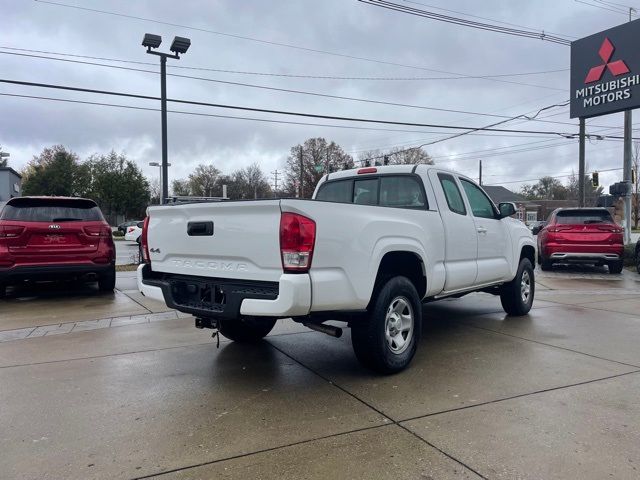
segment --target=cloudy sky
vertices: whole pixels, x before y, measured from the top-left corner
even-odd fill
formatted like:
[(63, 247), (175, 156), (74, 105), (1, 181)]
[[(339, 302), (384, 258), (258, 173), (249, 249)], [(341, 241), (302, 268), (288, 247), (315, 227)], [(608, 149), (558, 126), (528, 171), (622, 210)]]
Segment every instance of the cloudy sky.
[[(145, 31), (162, 35), (166, 49), (175, 35), (189, 37), (193, 45), (180, 61), (170, 60), (169, 74), (201, 77), (197, 79), (171, 76), (168, 80), (169, 98), (318, 114), (479, 128), (519, 114), (532, 114), (542, 107), (564, 103), (569, 97), (569, 46), (468, 28), (390, 11), (354, 0), (109, 0), (53, 0), (57, 3), (29, 0), (0, 0), (3, 12), (0, 33), (0, 78), (159, 96), (158, 60), (140, 45)], [(281, 169), (291, 146), (318, 135), (335, 141), (355, 157), (367, 149), (414, 146), (449, 136), (455, 131), (436, 128), (395, 126), (312, 119), (170, 103), (171, 110), (212, 115), (319, 124), (300, 125), (177, 113), (169, 113), (169, 142), (170, 180), (187, 176), (198, 163), (211, 163), (226, 172), (258, 161), (266, 173)], [(147, 163), (160, 160), (160, 112), (140, 110), (8, 96), (27, 95), (157, 109), (160, 102), (4, 84), (0, 82), (0, 145), (11, 154), (10, 165), (18, 171), (45, 147), (61, 143), (82, 157), (115, 149), (135, 161), (151, 179), (158, 171)], [(521, 181), (548, 175), (563, 175), (577, 169), (577, 141), (541, 134), (484, 134), (443, 141), (426, 148), (438, 163), (477, 178), (478, 160), (483, 158), (484, 182), (519, 189)], [(446, 0), (397, 1), (411, 6), (480, 21), (533, 28), (573, 40), (625, 22), (625, 14), (568, 0)], [(545, 121), (514, 120), (498, 128), (577, 133), (577, 121), (569, 120), (568, 107), (556, 107), (539, 114)], [(622, 167), (622, 141), (594, 141), (587, 144), (587, 162), (591, 170)], [(622, 115), (618, 114), (589, 120), (586, 131), (622, 136)], [(240, 83), (408, 105), (395, 106), (233, 85), (219, 81)], [(19, 53), (127, 67), (123, 69), (15, 55)], [(601, 183), (619, 181), (621, 172), (601, 173)], [(61, 54), (89, 56), (145, 63), (138, 64), (65, 56)], [(458, 110), (465, 113), (444, 112), (436, 109)]]

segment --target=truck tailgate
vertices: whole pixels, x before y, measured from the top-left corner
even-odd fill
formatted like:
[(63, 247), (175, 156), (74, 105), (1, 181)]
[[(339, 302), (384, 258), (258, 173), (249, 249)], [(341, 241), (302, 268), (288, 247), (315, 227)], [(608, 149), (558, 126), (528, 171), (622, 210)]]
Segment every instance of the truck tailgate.
[(148, 244), (152, 271), (165, 273), (262, 281), (278, 281), (282, 272), (279, 239), (279, 229), (281, 213), (279, 199), (278, 200), (246, 201), (199, 203), (154, 207), (149, 210)]

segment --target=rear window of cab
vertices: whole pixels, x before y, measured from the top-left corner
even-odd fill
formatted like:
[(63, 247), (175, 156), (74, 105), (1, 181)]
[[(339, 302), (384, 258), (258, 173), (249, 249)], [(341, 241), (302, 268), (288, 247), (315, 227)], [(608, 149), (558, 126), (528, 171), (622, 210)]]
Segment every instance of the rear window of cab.
[(387, 175), (378, 177), (352, 178), (341, 180), (328, 181), (321, 186), (315, 198), (316, 200), (340, 203), (348, 203), (364, 205), (373, 205), (399, 208), (422, 209), (428, 208), (426, 197), (422, 184), (417, 175)]

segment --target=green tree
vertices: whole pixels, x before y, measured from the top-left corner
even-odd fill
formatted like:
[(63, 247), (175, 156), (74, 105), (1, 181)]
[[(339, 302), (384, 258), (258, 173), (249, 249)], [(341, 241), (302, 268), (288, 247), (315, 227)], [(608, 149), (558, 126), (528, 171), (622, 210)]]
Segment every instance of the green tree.
[(189, 175), (188, 180), (190, 194), (196, 196), (211, 197), (216, 196), (216, 193), (221, 196), (222, 191), (219, 181), (222, 173), (212, 165), (199, 164), (193, 173)]
[(235, 171), (228, 177), (223, 178), (220, 183), (226, 183), (228, 186), (228, 197), (234, 199), (265, 198), (271, 196), (271, 188), (265, 174), (256, 162), (246, 167)]
[(88, 170), (80, 164), (78, 156), (61, 145), (56, 145), (50, 148), (46, 148), (29, 162), (23, 171), (23, 195), (85, 196), (89, 190)]
[[(591, 176), (585, 175), (583, 179), (583, 182), (585, 194), (585, 206), (596, 206), (599, 198), (603, 193), (604, 189), (602, 186), (594, 187), (592, 181)], [(573, 200), (579, 201), (579, 176), (574, 171), (568, 180), (567, 193), (567, 198)]]
[(192, 196), (190, 189), (189, 181), (184, 179), (177, 179), (172, 182), (172, 192), (174, 196)]
[[(302, 145), (293, 146), (287, 159), (284, 174), (284, 191), (292, 194), (296, 191), (302, 198), (310, 198), (319, 180), (328, 172), (354, 167), (353, 158), (334, 142), (328, 143), (326, 139), (319, 137), (307, 139)], [(300, 189), (301, 164), (302, 162), (302, 189)]]
[(537, 200), (541, 199), (552, 200), (566, 200), (568, 195), (568, 189), (559, 180), (550, 176), (546, 176), (539, 179), (538, 183), (531, 185), (526, 185), (522, 187), (521, 192), (522, 195), (529, 200)]
[(124, 154), (117, 154), (114, 150), (106, 155), (92, 155), (84, 165), (90, 178), (90, 195), (99, 205), (106, 215), (123, 215), (127, 218), (142, 217), (150, 200), (150, 192), (149, 183), (135, 163), (127, 159)]

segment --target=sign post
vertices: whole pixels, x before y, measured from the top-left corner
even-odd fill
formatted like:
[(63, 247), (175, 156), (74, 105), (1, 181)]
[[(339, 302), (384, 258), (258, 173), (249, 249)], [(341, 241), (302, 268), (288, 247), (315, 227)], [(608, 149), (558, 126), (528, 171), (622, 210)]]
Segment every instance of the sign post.
[[(623, 183), (631, 183), (632, 133), (631, 110), (640, 106), (640, 50), (637, 46), (640, 40), (640, 20), (636, 20), (575, 41), (571, 43), (570, 118), (580, 118), (580, 150), (579, 154), (580, 188), (579, 200), (580, 206), (584, 206), (584, 119), (597, 116), (624, 111), (625, 115), (624, 128)], [(625, 243), (630, 243), (631, 221), (631, 189), (627, 188), (624, 197), (624, 213)]]

